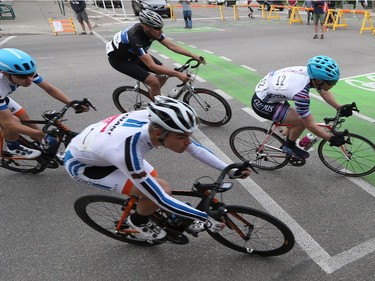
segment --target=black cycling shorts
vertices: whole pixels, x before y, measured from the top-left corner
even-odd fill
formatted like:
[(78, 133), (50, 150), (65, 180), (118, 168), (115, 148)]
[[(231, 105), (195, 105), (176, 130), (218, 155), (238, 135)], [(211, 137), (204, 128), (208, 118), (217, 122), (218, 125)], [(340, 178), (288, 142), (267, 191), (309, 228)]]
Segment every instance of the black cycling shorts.
[[(108, 57), (109, 62), (113, 68), (122, 73), (142, 82), (144, 82), (150, 73), (151, 71), (141, 60), (137, 60), (135, 61), (126, 59), (121, 59), (114, 57)], [(162, 63), (158, 60), (155, 57), (151, 56), (154, 62), (158, 65), (162, 65)]]
[(257, 115), (266, 119), (281, 123), (283, 123), (288, 112), (290, 107), (290, 104), (286, 101), (282, 103), (266, 103), (259, 99), (256, 94), (254, 94), (251, 102), (252, 108)]

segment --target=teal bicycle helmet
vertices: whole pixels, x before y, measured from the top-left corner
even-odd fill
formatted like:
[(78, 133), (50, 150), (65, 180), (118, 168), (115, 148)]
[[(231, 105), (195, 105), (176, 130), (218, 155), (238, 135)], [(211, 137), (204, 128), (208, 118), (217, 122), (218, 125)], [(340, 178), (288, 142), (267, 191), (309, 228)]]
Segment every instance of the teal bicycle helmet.
[(334, 84), (339, 80), (340, 76), (340, 69), (337, 63), (332, 59), (326, 56), (315, 56), (308, 61), (307, 70), (310, 79), (316, 79), (327, 82), (333, 84)]
[(32, 57), (26, 53), (18, 49), (12, 48), (4, 48), (0, 50), (0, 70), (13, 75), (28, 75), (32, 74), (36, 72), (36, 64)]

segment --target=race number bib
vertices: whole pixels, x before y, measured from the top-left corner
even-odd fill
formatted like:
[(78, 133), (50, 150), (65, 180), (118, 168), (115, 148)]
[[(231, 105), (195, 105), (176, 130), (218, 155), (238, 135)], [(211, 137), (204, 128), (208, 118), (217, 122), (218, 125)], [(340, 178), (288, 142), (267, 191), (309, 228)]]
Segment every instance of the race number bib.
[(285, 74), (281, 74), (272, 77), (271, 80), (272, 85), (275, 90), (284, 90), (288, 88), (287, 77), (287, 75)]

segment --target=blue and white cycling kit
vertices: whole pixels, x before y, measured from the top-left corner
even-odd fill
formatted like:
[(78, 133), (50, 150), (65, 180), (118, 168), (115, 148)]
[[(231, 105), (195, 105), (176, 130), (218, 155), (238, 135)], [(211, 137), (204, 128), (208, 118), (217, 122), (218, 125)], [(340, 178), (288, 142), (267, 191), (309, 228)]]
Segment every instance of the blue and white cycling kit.
[[(14, 114), (15, 114), (21, 110), (23, 108), (19, 104), (9, 97), (9, 95), (15, 91), (18, 87), (19, 86), (13, 83), (5, 76), (1, 73), (0, 74), (0, 111), (8, 109)], [(33, 78), (33, 83), (37, 84), (41, 83), (43, 80), (42, 76), (36, 73)]]
[[(208, 217), (206, 213), (198, 210), (168, 195), (156, 180), (154, 168), (144, 159), (154, 147), (149, 136), (149, 127), (148, 110), (143, 110), (112, 116), (88, 127), (72, 140), (67, 149), (65, 160), (65, 168), (73, 179), (90, 185), (94, 187), (129, 195), (129, 187), (134, 186), (161, 208), (185, 217), (197, 220), (206, 221)], [(227, 165), (211, 153), (208, 149), (194, 141), (188, 145), (186, 150), (191, 156), (213, 168), (223, 170)]]

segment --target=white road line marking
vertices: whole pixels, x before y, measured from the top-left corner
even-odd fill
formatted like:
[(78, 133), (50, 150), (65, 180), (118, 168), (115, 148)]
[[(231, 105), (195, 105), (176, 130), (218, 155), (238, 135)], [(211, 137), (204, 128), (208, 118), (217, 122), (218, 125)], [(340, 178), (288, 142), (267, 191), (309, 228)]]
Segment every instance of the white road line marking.
[[(338, 254), (332, 257), (284, 210), (258, 185), (251, 179), (248, 178), (243, 180), (239, 180), (239, 182), (269, 213), (277, 217), (289, 226), (294, 234), (296, 241), (312, 260), (317, 264), (328, 274), (332, 273), (340, 268), (365, 256), (375, 251), (375, 238), (371, 239), (348, 250)], [(205, 135), (199, 130), (199, 129), (195, 131), (194, 136), (201, 144), (205, 146), (221, 159), (227, 163), (231, 163), (234, 162)]]
[(12, 39), (17, 37), (15, 36), (10, 36), (4, 39), (0, 42), (0, 46), (4, 45), (6, 43)]
[(219, 57), (227, 61), (233, 61), (231, 59), (223, 56), (221, 56)]
[(352, 182), (371, 195), (371, 196), (375, 197), (375, 187), (371, 185), (371, 184), (360, 178), (347, 177), (348, 180)]
[(251, 67), (244, 65), (240, 65), (243, 67), (249, 70), (256, 72), (257, 70)]
[(171, 58), (163, 54), (159, 54), (159, 56), (165, 59), (169, 59)]
[(210, 54), (214, 54), (214, 52), (207, 50), (202, 50), (205, 52)]
[(256, 119), (261, 122), (266, 122), (270, 120), (268, 120), (263, 118), (257, 115), (251, 108), (247, 107), (241, 109)]
[(225, 92), (219, 89), (215, 89), (214, 91), (216, 92), (226, 99), (226, 100), (233, 99), (233, 97), (229, 95)]

